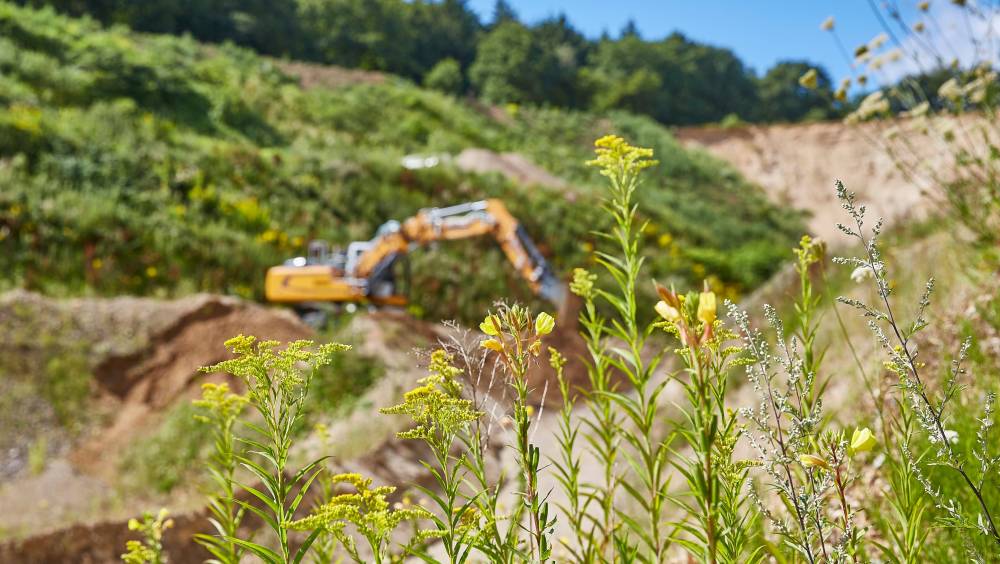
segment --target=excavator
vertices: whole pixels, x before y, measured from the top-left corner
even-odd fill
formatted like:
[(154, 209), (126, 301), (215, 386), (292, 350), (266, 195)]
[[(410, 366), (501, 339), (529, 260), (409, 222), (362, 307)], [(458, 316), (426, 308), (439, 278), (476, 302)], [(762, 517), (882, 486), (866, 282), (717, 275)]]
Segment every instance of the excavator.
[(391, 220), (382, 225), (371, 240), (351, 242), (345, 249), (331, 251), (328, 244), (320, 240), (309, 243), (308, 256), (290, 259), (282, 265), (271, 267), (266, 273), (265, 294), (269, 301), (294, 305), (303, 312), (315, 311), (327, 304), (366, 304), (376, 307), (389, 306), (402, 307), (408, 302), (396, 281), (396, 264), (412, 250), (432, 243), (489, 235), (495, 239), (508, 259), (537, 295), (551, 302), (561, 309), (567, 298), (565, 286), (555, 274), (524, 229), (499, 199), (489, 199), (447, 207), (422, 209), (414, 216), (402, 222)]

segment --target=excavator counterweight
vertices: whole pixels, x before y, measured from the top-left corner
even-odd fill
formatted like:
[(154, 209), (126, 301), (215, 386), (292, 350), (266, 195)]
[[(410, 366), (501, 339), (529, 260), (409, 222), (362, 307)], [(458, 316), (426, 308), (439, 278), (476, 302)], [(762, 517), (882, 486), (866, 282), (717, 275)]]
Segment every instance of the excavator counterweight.
[(295, 258), (267, 270), (265, 291), (268, 301), (297, 304), (320, 303), (368, 303), (379, 306), (405, 306), (406, 298), (397, 292), (394, 270), (395, 263), (412, 250), (439, 241), (455, 240), (490, 235), (496, 240), (507, 258), (536, 294), (562, 308), (566, 299), (566, 289), (532, 241), (524, 228), (510, 213), (500, 200), (489, 199), (449, 207), (424, 209), (403, 222), (389, 221), (382, 225), (371, 240), (351, 242), (345, 251), (330, 253), (323, 242), (311, 242), (309, 256)]

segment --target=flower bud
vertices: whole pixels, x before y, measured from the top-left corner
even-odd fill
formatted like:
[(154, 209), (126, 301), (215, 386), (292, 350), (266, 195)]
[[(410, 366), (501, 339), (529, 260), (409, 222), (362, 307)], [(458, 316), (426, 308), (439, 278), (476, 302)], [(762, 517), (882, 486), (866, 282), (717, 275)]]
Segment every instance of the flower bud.
[(855, 429), (852, 435), (850, 446), (851, 450), (856, 453), (868, 451), (872, 449), (876, 446), (877, 440), (869, 428), (868, 427)]
[(831, 469), (829, 465), (822, 457), (811, 454), (804, 454), (799, 456), (799, 461), (805, 468), (822, 468), (827, 470)]
[(659, 301), (654, 308), (657, 313), (663, 318), (668, 321), (675, 322), (675, 323), (681, 319), (680, 313), (677, 309), (663, 301)]
[(697, 318), (707, 325), (711, 325), (716, 319), (717, 305), (716, 297), (714, 292), (701, 292), (699, 298)]
[(551, 333), (554, 327), (555, 321), (553, 317), (547, 313), (543, 312), (537, 316), (535, 323), (535, 332), (537, 336), (543, 336)]

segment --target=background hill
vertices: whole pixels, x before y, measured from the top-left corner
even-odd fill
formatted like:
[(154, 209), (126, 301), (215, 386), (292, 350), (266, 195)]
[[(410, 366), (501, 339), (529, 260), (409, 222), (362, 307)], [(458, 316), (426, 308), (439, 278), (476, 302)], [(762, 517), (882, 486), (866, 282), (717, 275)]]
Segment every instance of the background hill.
[[(697, 281), (710, 272), (717, 289), (733, 294), (761, 283), (774, 269), (803, 228), (793, 212), (781, 211), (727, 165), (701, 152), (685, 149), (656, 121), (620, 112), (602, 115), (567, 110), (478, 106), (387, 75), (381, 82), (305, 89), (275, 62), (234, 46), (208, 47), (187, 38), (139, 34), (120, 27), (105, 29), (98, 22), (2, 3), (0, 9), (0, 265), (3, 285), (60, 293), (176, 295), (204, 289), (260, 298), (264, 268), (302, 251), (310, 237), (339, 242), (369, 238), (383, 220), (406, 217), (424, 206), (446, 205), (494, 195), (504, 199), (560, 270), (588, 262), (592, 229), (604, 222), (594, 204), (600, 196), (597, 174), (584, 166), (593, 138), (613, 131), (640, 145), (653, 147), (662, 164), (641, 189), (642, 208), (647, 215), (652, 274), (663, 281)], [(531, 297), (489, 241), (454, 243), (414, 258), (413, 299), (432, 317), (468, 317), (483, 310), (494, 296)], [(516, 184), (498, 175), (467, 173), (448, 163), (426, 170), (406, 170), (399, 164), (405, 154), (454, 154), (471, 147), (519, 153), (566, 180), (572, 188), (556, 189)]]

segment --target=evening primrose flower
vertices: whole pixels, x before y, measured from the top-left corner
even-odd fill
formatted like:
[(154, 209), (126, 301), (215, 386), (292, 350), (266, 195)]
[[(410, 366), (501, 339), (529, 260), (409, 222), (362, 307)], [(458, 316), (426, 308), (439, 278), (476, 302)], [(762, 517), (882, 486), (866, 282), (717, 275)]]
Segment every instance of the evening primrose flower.
[(820, 456), (812, 454), (803, 454), (799, 456), (799, 461), (805, 468), (820, 468), (828, 470), (830, 469), (829, 464)]
[(715, 292), (700, 292), (697, 315), (698, 319), (707, 325), (711, 325), (715, 321), (717, 312), (717, 302)]
[(816, 69), (810, 69), (798, 79), (799, 84), (803, 87), (811, 90), (817, 88), (818, 84), (818, 74)]
[(851, 450), (856, 453), (868, 451), (875, 447), (877, 443), (877, 441), (874, 435), (868, 427), (855, 429), (852, 435), (850, 446)]
[(535, 332), (537, 336), (542, 336), (547, 335), (552, 332), (555, 322), (554, 318), (549, 313), (542, 312), (537, 317), (535, 321)]
[(677, 309), (661, 300), (654, 307), (655, 311), (665, 320), (676, 323), (681, 319), (681, 314)]
[(480, 347), (497, 352), (503, 352), (503, 346), (501, 342), (496, 339), (487, 339), (480, 342)]
[(488, 315), (484, 320), (479, 326), (481, 331), (487, 335), (492, 336), (498, 336), (499, 332), (497, 328), (494, 323), (492, 315)]

